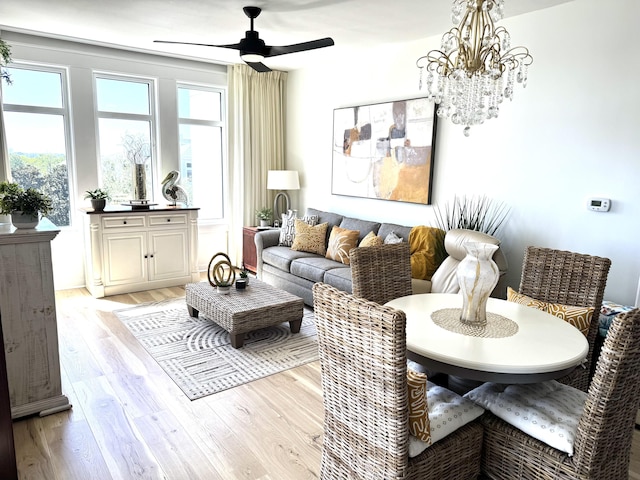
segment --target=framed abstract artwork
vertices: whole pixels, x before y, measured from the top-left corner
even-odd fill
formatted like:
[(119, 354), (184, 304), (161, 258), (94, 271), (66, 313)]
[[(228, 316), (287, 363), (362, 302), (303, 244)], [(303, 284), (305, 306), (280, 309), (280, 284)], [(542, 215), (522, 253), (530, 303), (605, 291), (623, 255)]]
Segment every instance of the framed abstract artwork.
[(412, 99), (334, 109), (333, 126), (332, 194), (423, 204), (430, 204), (432, 186), (437, 123), (434, 104), (425, 98)]

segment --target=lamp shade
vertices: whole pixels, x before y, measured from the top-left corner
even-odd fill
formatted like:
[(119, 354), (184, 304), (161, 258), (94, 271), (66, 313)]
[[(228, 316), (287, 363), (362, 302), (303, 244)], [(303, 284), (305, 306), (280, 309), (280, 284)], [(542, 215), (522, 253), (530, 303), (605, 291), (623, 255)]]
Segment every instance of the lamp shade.
[(272, 190), (300, 190), (298, 171), (287, 170), (269, 170), (267, 180), (267, 189)]

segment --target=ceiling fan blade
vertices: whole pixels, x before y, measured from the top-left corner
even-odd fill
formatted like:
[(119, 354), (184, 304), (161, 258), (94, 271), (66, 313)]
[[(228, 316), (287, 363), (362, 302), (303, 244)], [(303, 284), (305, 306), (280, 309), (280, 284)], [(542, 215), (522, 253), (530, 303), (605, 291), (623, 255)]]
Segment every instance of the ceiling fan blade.
[(269, 46), (265, 48), (265, 57), (271, 57), (286, 54), (304, 51), (326, 47), (333, 46), (334, 42), (332, 38), (329, 37), (321, 39), (285, 46)]
[(272, 71), (270, 68), (263, 64), (259, 62), (245, 62), (246, 64), (258, 72), (263, 73), (269, 72)]
[(196, 43), (190, 42), (172, 41), (154, 40), (154, 43), (178, 44), (187, 45), (205, 46), (210, 47), (227, 48), (239, 50), (241, 48), (239, 43), (235, 44), (217, 45), (212, 44)]

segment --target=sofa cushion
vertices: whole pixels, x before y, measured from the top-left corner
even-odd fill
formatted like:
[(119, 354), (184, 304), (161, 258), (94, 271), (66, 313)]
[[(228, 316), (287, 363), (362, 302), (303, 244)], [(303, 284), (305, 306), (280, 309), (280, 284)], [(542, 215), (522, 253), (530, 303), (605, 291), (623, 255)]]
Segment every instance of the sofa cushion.
[(397, 236), (401, 237), (406, 241), (408, 240), (410, 233), (412, 227), (405, 226), (389, 223), (381, 223), (380, 227), (377, 233), (377, 235), (383, 239), (385, 239), (389, 233), (394, 232)]
[(353, 218), (348, 217), (344, 217), (341, 222), (339, 226), (342, 228), (350, 230), (355, 230), (359, 231), (359, 236), (358, 240), (360, 241), (370, 232), (377, 233), (381, 224), (377, 222), (375, 222)]
[(341, 263), (323, 257), (317, 256), (314, 256), (297, 259), (291, 262), (290, 273), (299, 277), (315, 282), (322, 282), (327, 271), (337, 268), (349, 268)]
[[(292, 246), (295, 235), (295, 228), (296, 212), (290, 209), (288, 212), (282, 214), (282, 224), (280, 230), (279, 245), (284, 246)], [(305, 216), (301, 219), (313, 227), (319, 222), (317, 216)]]
[(383, 240), (372, 231), (371, 231), (361, 240), (358, 246), (361, 247), (378, 246), (383, 244)]
[(296, 218), (295, 223), (295, 235), (291, 249), (301, 251), (318, 254), (324, 256), (326, 252), (326, 233), (328, 225), (327, 223), (322, 223), (313, 227), (309, 225), (304, 221)]
[(349, 253), (350, 251), (357, 246), (358, 240), (360, 233), (358, 230), (351, 230), (340, 227), (334, 227), (331, 232), (328, 243), (325, 257), (332, 260), (340, 262), (346, 265), (350, 264)]
[(316, 255), (311, 253), (293, 250), (291, 248), (283, 246), (274, 246), (263, 250), (262, 257), (263, 263), (271, 265), (286, 272), (290, 272), (290, 266), (292, 261), (299, 258), (312, 257)]
[(326, 271), (323, 282), (348, 293), (352, 293), (352, 285), (351, 268), (345, 265), (341, 264), (341, 266), (336, 268), (332, 268)]

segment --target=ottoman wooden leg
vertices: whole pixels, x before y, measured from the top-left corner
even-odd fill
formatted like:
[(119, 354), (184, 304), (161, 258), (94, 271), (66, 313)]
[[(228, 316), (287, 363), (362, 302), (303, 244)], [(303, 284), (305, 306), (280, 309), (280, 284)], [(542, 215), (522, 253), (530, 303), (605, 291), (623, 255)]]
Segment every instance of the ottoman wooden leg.
[(241, 348), (243, 345), (244, 337), (244, 333), (240, 333), (236, 334), (230, 334), (230, 340), (233, 347), (237, 349), (237, 348)]
[(191, 317), (198, 318), (199, 312), (198, 310), (189, 305), (187, 305), (188, 312)]
[(290, 326), (290, 329), (292, 333), (299, 333), (300, 331), (302, 320), (303, 319), (297, 319), (299, 320), (294, 320), (289, 322)]

